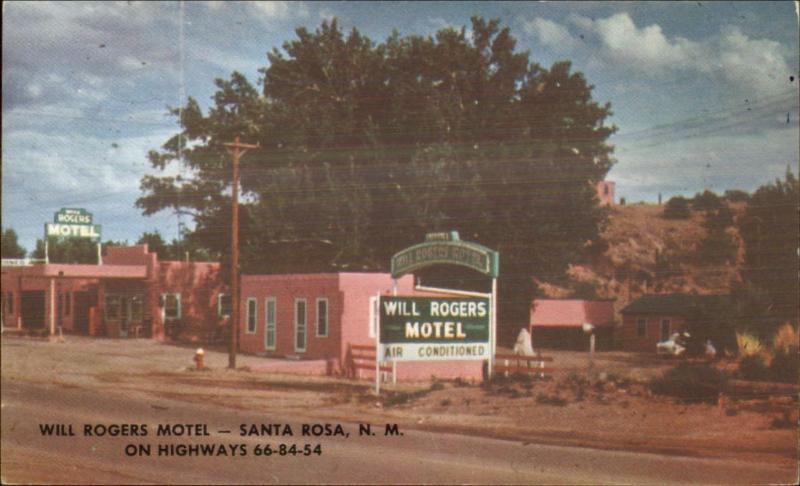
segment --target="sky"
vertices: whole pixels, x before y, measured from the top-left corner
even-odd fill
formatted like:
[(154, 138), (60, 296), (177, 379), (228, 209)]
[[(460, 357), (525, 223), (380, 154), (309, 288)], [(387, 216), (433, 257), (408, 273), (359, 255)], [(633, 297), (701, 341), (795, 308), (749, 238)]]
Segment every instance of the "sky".
[(751, 190), (783, 176), (788, 166), (798, 174), (800, 135), (798, 111), (798, 13), (794, 2), (599, 2), (104, 2), (14, 2), (3, 2), (2, 68), (2, 226), (17, 231), (22, 245), (31, 252), (54, 213), (63, 207), (85, 207), (102, 227), (104, 239), (135, 241), (143, 232), (157, 230), (169, 240), (177, 235), (178, 225), (192, 222), (165, 211), (146, 218), (135, 206), (142, 176), (156, 173), (147, 160), (147, 151), (158, 149), (179, 127), (166, 111), (191, 95), (206, 109), (214, 92), (213, 80), (240, 71), (255, 85), (267, 60), (266, 53), (296, 38), (295, 29), (302, 26), (312, 31), (334, 16), (346, 32), (355, 27), (377, 44), (385, 40), (394, 29), (402, 35), (432, 35), (441, 28), (468, 28), (471, 15), (500, 19), (517, 40), (517, 50), (529, 52), (530, 60), (546, 67), (566, 59), (594, 85), (593, 99), (611, 104), (614, 115), (607, 121), (619, 128), (611, 138), (616, 162), (606, 179), (617, 183), (617, 197), (632, 202), (692, 194), (708, 189), (721, 193), (727, 189)]

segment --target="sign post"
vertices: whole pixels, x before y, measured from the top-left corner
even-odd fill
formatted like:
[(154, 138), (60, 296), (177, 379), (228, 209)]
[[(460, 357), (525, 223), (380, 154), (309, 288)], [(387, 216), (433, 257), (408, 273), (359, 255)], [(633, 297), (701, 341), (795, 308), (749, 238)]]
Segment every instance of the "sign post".
[(101, 226), (93, 224), (93, 215), (82, 208), (62, 208), (54, 214), (54, 223), (45, 223), (45, 262), (49, 264), (49, 237), (84, 238), (97, 240), (98, 260), (98, 264), (102, 264), (101, 247)]
[[(438, 359), (478, 359), (487, 360), (488, 377), (492, 375), (493, 359), (496, 352), (497, 322), (497, 278), (499, 274), (499, 253), (479, 244), (461, 240), (457, 231), (427, 234), (424, 242), (407, 248), (395, 254), (391, 260), (391, 270), (393, 281), (393, 299), (403, 299), (396, 296), (396, 279), (402, 275), (430, 265), (445, 264), (464, 266), (492, 278), (490, 298), (480, 297), (476, 300), (462, 300), (469, 315), (461, 315), (459, 302), (459, 314), (450, 316), (438, 314), (439, 307), (432, 302), (416, 298), (412, 301), (389, 300), (387, 296), (380, 302), (378, 345), (376, 351), (376, 368), (380, 359), (392, 361), (394, 370), (397, 361), (432, 359), (431, 350), (438, 349), (437, 353), (454, 353), (447, 357), (434, 357)], [(421, 312), (425, 308), (429, 314), (411, 315), (389, 314), (390, 301), (394, 305), (412, 305), (411, 309)], [(486, 295), (447, 289), (435, 289), (457, 295)], [(478, 316), (469, 314), (469, 309), (482, 309), (479, 322), (473, 320)], [(482, 329), (479, 339), (475, 337), (475, 331)], [(402, 321), (406, 317), (423, 319)], [(438, 304), (444, 303), (446, 299), (438, 299)], [(426, 332), (427, 336), (423, 336), (423, 325)], [(411, 340), (421, 337), (422, 341)], [(438, 339), (439, 347), (434, 346)], [(471, 330), (468, 335), (465, 329)], [(483, 350), (476, 355), (478, 349)]]

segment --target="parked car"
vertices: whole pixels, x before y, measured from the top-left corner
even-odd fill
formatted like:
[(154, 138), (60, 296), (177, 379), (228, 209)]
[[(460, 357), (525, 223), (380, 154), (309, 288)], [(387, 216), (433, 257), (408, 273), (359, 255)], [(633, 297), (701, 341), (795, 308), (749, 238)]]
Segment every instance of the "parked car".
[(657, 355), (675, 357), (680, 357), (685, 355), (687, 347), (687, 341), (690, 337), (689, 333), (684, 332), (682, 333), (673, 333), (668, 340), (657, 343)]

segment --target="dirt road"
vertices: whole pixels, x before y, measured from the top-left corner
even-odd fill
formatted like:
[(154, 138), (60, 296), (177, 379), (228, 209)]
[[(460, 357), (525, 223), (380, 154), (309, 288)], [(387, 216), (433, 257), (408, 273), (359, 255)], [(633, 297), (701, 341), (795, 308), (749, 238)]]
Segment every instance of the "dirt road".
[[(2, 479), (13, 482), (112, 483), (186, 482), (195, 483), (384, 483), (715, 483), (791, 483), (796, 477), (797, 430), (771, 430), (769, 416), (740, 406), (735, 415), (720, 414), (715, 405), (678, 405), (640, 393), (634, 385), (616, 390), (592, 389), (578, 402), (562, 378), (517, 389), (448, 383), (400, 386), (378, 399), (370, 394), (368, 383), (317, 377), (303, 377), (225, 370), (225, 353), (207, 352), (208, 372), (187, 372), (193, 349), (140, 340), (123, 341), (70, 338), (64, 344), (2, 338)], [(246, 447), (248, 456), (195, 457), (158, 455), (158, 444), (199, 444)], [(83, 437), (83, 424), (147, 424), (148, 437)], [(156, 436), (157, 424), (204, 423), (210, 436), (172, 438)], [(293, 436), (238, 436), (240, 424), (292, 423)], [(339, 423), (351, 437), (303, 437), (299, 423)], [(273, 448), (321, 444), (321, 454), (255, 456), (255, 446), (268, 444)], [(53, 423), (73, 425), (74, 437), (43, 437), (38, 424)], [(151, 457), (126, 457), (125, 444), (150, 444)], [(358, 422), (373, 424), (378, 437), (358, 437)], [(385, 423), (397, 424), (403, 436), (382, 436)], [(240, 357), (242, 365), (259, 365), (260, 358)], [(540, 399), (558, 395), (564, 403), (553, 404)]]
[[(358, 436), (358, 424), (340, 423), (348, 437), (302, 437), (302, 425), (296, 419), (221, 407), (104, 391), (99, 392), (70, 387), (3, 382), (2, 459), (4, 482), (93, 483), (481, 483), (557, 484), (612, 483), (662, 484), (667, 483), (742, 484), (789, 482), (793, 471), (736, 462), (550, 446), (397, 428), (400, 435), (385, 435), (385, 423), (370, 423), (377, 436)], [(82, 435), (85, 424), (124, 424), (148, 425), (148, 437), (87, 437)], [(158, 447), (173, 444), (220, 444), (229, 448), (226, 455), (207, 457), (158, 455)], [(205, 425), (208, 437), (156, 437), (157, 424), (189, 424)], [(320, 454), (255, 456), (255, 446), (269, 444), (277, 452), (282, 444), (321, 445)], [(265, 424), (290, 424), (293, 436), (239, 436), (240, 425)], [(71, 424), (76, 437), (43, 437), (38, 424)], [(151, 444), (151, 457), (127, 457), (124, 450), (127, 444)], [(92, 427), (94, 435), (102, 428)]]

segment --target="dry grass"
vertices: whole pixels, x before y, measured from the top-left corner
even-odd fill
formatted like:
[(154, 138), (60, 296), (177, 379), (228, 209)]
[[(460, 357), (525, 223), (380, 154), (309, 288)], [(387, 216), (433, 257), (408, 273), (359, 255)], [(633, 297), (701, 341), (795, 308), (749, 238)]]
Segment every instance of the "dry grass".
[[(737, 280), (743, 252), (741, 247), (737, 264), (710, 264), (697, 258), (696, 249), (707, 232), (702, 226), (705, 217), (702, 212), (693, 212), (689, 220), (670, 220), (662, 217), (663, 206), (641, 203), (612, 207), (608, 223), (601, 236), (608, 244), (608, 249), (601, 255), (594, 255), (588, 262), (571, 266), (568, 272), (570, 283), (565, 286), (549, 282), (542, 282), (541, 288), (549, 297), (564, 298), (571, 295), (570, 285), (580, 282), (590, 283), (596, 288), (599, 297), (617, 299), (615, 307), (619, 310), (641, 294), (656, 292), (696, 292), (701, 294), (724, 293), (729, 292), (731, 282)], [(741, 214), (745, 207), (741, 205), (730, 205), (735, 216)], [(736, 231), (732, 230), (735, 241), (741, 241)], [(656, 261), (657, 253), (661, 261), (660, 266)]]

